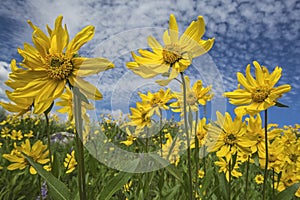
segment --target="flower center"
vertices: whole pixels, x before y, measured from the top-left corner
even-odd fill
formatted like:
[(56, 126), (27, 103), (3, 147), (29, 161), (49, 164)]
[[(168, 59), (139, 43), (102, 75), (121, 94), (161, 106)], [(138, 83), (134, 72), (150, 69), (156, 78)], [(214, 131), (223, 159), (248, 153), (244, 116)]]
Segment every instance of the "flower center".
[(257, 88), (259, 89), (255, 89), (257, 90), (252, 94), (252, 98), (254, 102), (259, 103), (263, 102), (268, 96), (269, 95), (269, 91), (265, 89)]
[(234, 145), (235, 143), (236, 138), (233, 134), (229, 134), (225, 140), (225, 143), (229, 145)]
[(62, 54), (48, 54), (45, 59), (46, 60), (47, 70), (48, 76), (53, 79), (58, 80), (62, 80), (67, 78), (71, 73), (73, 69), (73, 66), (70, 59), (66, 57)]
[(159, 105), (160, 101), (160, 99), (157, 94), (154, 94), (154, 95), (150, 102), (151, 107), (155, 107)]
[(162, 53), (164, 61), (170, 64), (173, 64), (181, 58), (181, 48), (178, 46), (174, 44), (169, 44), (168, 46), (167, 44), (165, 48), (164, 48)]
[(187, 104), (189, 105), (193, 105), (197, 103), (197, 98), (194, 92), (189, 92), (187, 95)]

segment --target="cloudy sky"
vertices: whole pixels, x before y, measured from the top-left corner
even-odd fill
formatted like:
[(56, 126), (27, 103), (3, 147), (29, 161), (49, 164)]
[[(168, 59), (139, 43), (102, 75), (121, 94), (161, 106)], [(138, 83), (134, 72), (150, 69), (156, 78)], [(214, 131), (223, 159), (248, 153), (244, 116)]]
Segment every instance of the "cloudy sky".
[[(258, 0), (254, 1), (244, 0), (167, 0), (163, 1), (155, 0), (133, 0), (129, 1), (119, 0), (88, 0), (84, 1), (74, 0), (17, 0), (13, 1), (5, 0), (1, 2), (0, 13), (0, 97), (5, 100), (4, 90), (6, 89), (3, 83), (7, 78), (9, 71), (9, 63), (12, 58), (22, 61), (17, 54), (17, 48), (22, 46), (24, 42), (31, 42), (31, 30), (26, 20), (30, 20), (44, 31), (46, 23), (52, 28), (57, 15), (63, 15), (71, 37), (87, 25), (95, 25), (96, 31), (93, 40), (82, 48), (80, 52), (82, 56), (95, 57), (107, 57), (116, 64), (115, 69), (107, 71), (90, 79), (94, 82), (104, 95), (104, 100), (96, 103), (98, 112), (114, 113), (121, 111), (127, 113), (130, 106), (136, 99), (136, 91), (155, 90), (159, 87), (154, 84), (154, 80), (142, 80), (127, 69), (125, 63), (131, 60), (130, 51), (134, 51), (139, 48), (147, 48), (146, 38), (150, 35), (155, 36), (160, 42), (163, 31), (168, 27), (169, 15), (173, 13), (177, 18), (179, 29), (183, 32), (192, 20), (196, 19), (199, 14), (205, 18), (206, 28), (205, 38), (215, 37), (215, 44), (209, 54), (194, 60), (193, 67), (186, 73), (192, 75), (192, 82), (196, 79), (202, 79), (205, 84), (213, 84), (217, 99), (209, 107), (212, 114), (216, 110), (232, 112), (233, 107), (227, 103), (225, 99), (221, 99), (221, 93), (235, 89), (237, 85), (236, 72), (244, 72), (246, 65), (256, 60), (272, 71), (276, 65), (283, 68), (282, 77), (278, 84), (288, 83), (292, 85), (292, 91), (282, 97), (279, 101), (287, 105), (291, 108), (270, 108), (270, 122), (285, 124), (300, 123), (299, 118), (300, 107), (299, 103), (300, 75), (300, 1), (294, 0), (279, 1), (269, 0)], [(179, 86), (172, 82), (171, 88), (175, 90)]]

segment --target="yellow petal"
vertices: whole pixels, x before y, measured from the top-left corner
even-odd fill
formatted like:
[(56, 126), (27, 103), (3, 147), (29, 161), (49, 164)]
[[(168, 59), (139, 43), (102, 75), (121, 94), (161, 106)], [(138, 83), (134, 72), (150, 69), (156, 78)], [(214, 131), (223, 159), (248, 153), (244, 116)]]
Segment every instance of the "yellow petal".
[(170, 16), (169, 25), (170, 39), (173, 44), (178, 42), (178, 27), (175, 16), (172, 13)]
[(110, 69), (114, 67), (114, 64), (112, 63), (108, 60), (104, 58), (90, 58), (76, 57), (78, 58), (73, 58), (72, 61), (74, 66), (77, 70), (76, 71), (76, 75), (79, 76), (88, 76), (94, 74)]
[(79, 77), (75, 77), (71, 76), (70, 78), (69, 76), (69, 80), (71, 84), (72, 85), (79, 88), (81, 92), (87, 96), (87, 98), (95, 100), (101, 100), (103, 97), (99, 90), (93, 85)]

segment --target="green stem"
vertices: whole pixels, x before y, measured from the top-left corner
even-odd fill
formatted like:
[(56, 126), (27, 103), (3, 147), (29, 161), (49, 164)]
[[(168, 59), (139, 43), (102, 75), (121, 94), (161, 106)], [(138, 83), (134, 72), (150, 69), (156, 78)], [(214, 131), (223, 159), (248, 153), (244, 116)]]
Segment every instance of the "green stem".
[(248, 186), (249, 172), (249, 166), (250, 160), (250, 156), (248, 156), (248, 158), (246, 166), (246, 173), (245, 188), (245, 195), (244, 196), (246, 200), (249, 198), (247, 198)]
[(45, 113), (44, 116), (45, 114), (46, 124), (46, 131), (48, 142), (49, 157), (50, 161), (50, 167), (52, 171), (53, 160), (52, 162), (52, 158), (51, 143), (51, 139), (50, 130), (49, 119), (48, 114)]
[(272, 200), (274, 198), (275, 194), (275, 171), (273, 167), (272, 172), (272, 176), (273, 174), (272, 179), (272, 188), (273, 186), (272, 190), (273, 188), (272, 193)]
[(199, 163), (199, 142), (197, 134), (198, 118), (198, 111), (196, 111), (196, 118), (195, 125), (194, 129), (195, 127), (194, 133), (195, 131), (195, 138), (194, 136), (195, 142), (195, 157), (194, 155), (195, 159), (196, 171), (196, 176), (195, 178), (196, 182), (196, 187), (198, 184), (198, 179)]
[(183, 72), (180, 72), (182, 81), (183, 91), (183, 98), (184, 118), (185, 130), (187, 138), (187, 147), (188, 165), (188, 169), (189, 189), (188, 194), (189, 192), (189, 199), (192, 200), (193, 198), (193, 188), (192, 181), (191, 158), (190, 141), (190, 136), (188, 128), (187, 110), (186, 108), (187, 104), (186, 99), (186, 85)]
[(163, 153), (162, 148), (163, 144), (162, 141), (163, 137), (162, 130), (163, 132), (162, 127), (162, 112), (161, 108), (159, 108), (160, 116), (159, 128), (160, 138), (160, 144), (161, 158)]
[(84, 150), (83, 143), (81, 139), (83, 139), (83, 128), (82, 117), (81, 104), (81, 100), (79, 96), (77, 94), (80, 92), (79, 89), (74, 87), (73, 89), (74, 103), (74, 112), (76, 131), (75, 130), (76, 136), (76, 142), (78, 154), (78, 185), (80, 197), (80, 200), (86, 200), (86, 195), (85, 176), (84, 155)]
[(265, 126), (264, 128), (265, 132), (265, 151), (266, 155), (265, 153), (266, 158), (265, 165), (264, 174), (263, 191), (263, 198), (261, 199), (265, 200), (266, 198), (266, 187), (267, 179), (268, 173), (267, 175), (268, 169), (268, 145), (267, 128), (267, 108), (265, 111), (264, 127)]
[(231, 172), (232, 171), (231, 167), (232, 169), (231, 164), (231, 160), (230, 158), (229, 165), (229, 176), (228, 191), (228, 200), (231, 200)]

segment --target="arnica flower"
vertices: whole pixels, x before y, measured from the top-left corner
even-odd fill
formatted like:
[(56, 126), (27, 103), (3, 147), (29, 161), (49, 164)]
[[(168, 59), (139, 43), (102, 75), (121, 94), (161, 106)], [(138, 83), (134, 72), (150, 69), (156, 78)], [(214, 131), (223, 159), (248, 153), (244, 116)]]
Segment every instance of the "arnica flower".
[(139, 129), (136, 129), (134, 133), (132, 134), (128, 127), (126, 127), (127, 139), (128, 140), (122, 141), (120, 143), (125, 145), (128, 146), (132, 145), (139, 133)]
[(176, 137), (174, 141), (170, 133), (166, 133), (168, 134), (165, 134), (165, 138), (167, 139), (165, 143), (165, 144), (162, 145), (162, 157), (170, 162), (170, 163), (175, 165), (176, 167), (179, 163), (180, 159), (180, 147), (181, 149), (182, 145), (185, 145), (183, 141), (182, 141), (177, 138)]
[[(226, 159), (224, 159), (219, 157), (219, 161), (214, 161), (215, 165), (220, 167), (219, 172), (223, 172), (225, 175), (227, 181), (229, 181), (229, 163), (230, 161), (232, 166), (233, 163), (231, 158), (229, 161)], [(231, 176), (234, 177), (238, 178), (238, 177), (242, 176), (242, 173), (238, 171), (239, 167), (238, 168), (238, 163), (236, 162), (234, 167), (231, 166), (232, 170), (231, 171)]]
[(55, 99), (61, 96), (67, 83), (72, 87), (78, 87), (83, 94), (89, 99), (98, 100), (102, 99), (102, 95), (97, 88), (82, 78), (114, 67), (113, 63), (106, 59), (102, 58), (87, 58), (78, 56), (79, 49), (87, 42), (91, 40), (94, 34), (94, 26), (88, 26), (84, 28), (70, 41), (68, 32), (66, 26), (62, 27), (62, 21), (63, 17), (60, 16), (56, 18), (54, 30), (47, 26), (48, 36), (39, 28), (30, 21), (27, 21), (33, 30), (32, 39), (34, 46), (27, 43), (24, 44), (24, 49), (18, 49), (18, 53), (24, 58), (21, 64), (22, 69), (16, 72), (17, 69), (13, 70), (9, 80), (5, 83), (15, 90), (10, 93), (9, 98), (19, 106), (19, 102), (27, 99), (33, 103), (35, 113), (39, 114), (45, 112), (51, 105)]
[(198, 141), (199, 147), (205, 145), (207, 134), (207, 132), (210, 126), (210, 124), (206, 124), (206, 118), (202, 118), (202, 119), (198, 121), (197, 126), (195, 129), (196, 122), (194, 121), (193, 120), (193, 125), (191, 137), (191, 149), (195, 148), (195, 139), (194, 141), (195, 134), (195, 130), (196, 130), (196, 134)]
[[(190, 85), (190, 81), (188, 76), (185, 76), (186, 88), (186, 97), (187, 111), (191, 110), (195, 112), (199, 110), (199, 105), (206, 105), (207, 101), (211, 100), (213, 96), (214, 95), (210, 93), (211, 91), (211, 86), (204, 88), (201, 80), (196, 81), (196, 82), (191, 88)], [(174, 112), (182, 112), (184, 103), (183, 92), (175, 92), (174, 94), (178, 100), (178, 101), (171, 104), (170, 106), (175, 108), (171, 110)], [(180, 88), (183, 90), (183, 87)]]
[(216, 152), (217, 157), (224, 157), (228, 160), (239, 151), (246, 152), (251, 152), (248, 145), (241, 144), (241, 137), (245, 134), (246, 130), (246, 126), (244, 122), (242, 122), (242, 118), (237, 115), (233, 121), (230, 114), (226, 112), (224, 116), (218, 111), (217, 113), (217, 121), (211, 125), (208, 131), (207, 136), (206, 144), (208, 148), (206, 149), (210, 152)]
[(136, 104), (136, 108), (132, 108), (132, 106), (130, 109), (132, 113), (129, 117), (130, 118), (130, 122), (128, 122), (128, 125), (135, 126), (136, 126), (141, 129), (145, 127), (146, 126), (150, 126), (151, 124), (151, 118), (149, 114), (149, 107), (144, 104), (140, 103), (142, 102), (137, 102)]
[(12, 140), (22, 140), (23, 136), (22, 131), (21, 130), (15, 131), (17, 130), (12, 130), (10, 137)]
[(76, 166), (77, 166), (77, 162), (75, 158), (75, 152), (76, 151), (72, 150), (71, 154), (68, 153), (64, 161), (64, 166), (66, 169), (66, 173), (70, 173), (74, 171)]
[(169, 108), (167, 105), (167, 104), (170, 100), (174, 98), (174, 95), (172, 94), (170, 89), (168, 88), (166, 91), (162, 89), (155, 93), (148, 92), (147, 95), (140, 93), (139, 94), (139, 95), (142, 100), (143, 105), (150, 107), (147, 109), (146, 107), (146, 110), (150, 110), (149, 111), (150, 118), (154, 114), (161, 116), (161, 113), (160, 113), (162, 109), (164, 110), (168, 110)]
[(205, 30), (205, 25), (204, 20), (202, 16), (198, 16), (197, 21), (193, 21), (188, 27), (179, 39), (179, 34), (178, 27), (175, 16), (171, 13), (169, 23), (169, 30), (166, 30), (163, 35), (163, 39), (164, 45), (161, 45), (156, 39), (151, 36), (148, 37), (148, 44), (153, 51), (144, 50), (142, 49), (138, 50), (139, 56), (132, 52), (134, 62), (128, 62), (126, 66), (138, 75), (144, 78), (151, 78), (160, 74), (169, 74), (167, 80), (162, 80), (156, 82), (164, 86), (172, 80), (177, 77), (180, 72), (184, 72), (192, 62), (192, 59), (201, 55), (204, 54), (211, 49), (214, 43), (214, 39), (202, 40)]
[[(274, 106), (278, 103), (278, 99), (285, 93), (291, 91), (291, 86), (287, 84), (276, 87), (274, 87), (279, 80), (281, 76), (282, 68), (276, 67), (272, 73), (270, 74), (267, 68), (261, 65), (255, 61), (253, 62), (255, 69), (255, 78), (251, 75), (250, 70), (250, 63), (246, 69), (246, 78), (242, 73), (238, 72), (237, 75), (237, 79), (240, 84), (238, 87), (238, 89), (232, 92), (225, 92), (224, 95), (225, 97), (229, 98), (229, 102), (235, 105), (240, 106), (235, 109), (236, 113), (246, 114), (247, 113), (253, 115), (259, 112), (267, 109), (272, 106)], [(244, 87), (240, 89), (240, 85)]]
[(254, 180), (256, 180), (254, 181), (258, 184), (262, 184), (264, 182), (264, 178), (263, 175), (259, 174), (260, 175), (256, 175)]
[[(57, 112), (62, 113), (68, 113), (68, 120), (71, 121), (73, 120), (74, 103), (73, 98), (73, 94), (69, 87), (66, 87), (66, 91), (60, 96), (60, 100), (56, 102), (56, 106), (62, 106), (62, 108), (58, 109)], [(94, 108), (95, 107), (91, 104), (87, 104), (86, 102), (82, 101), (81, 100), (82, 108), (82, 116), (86, 123), (90, 121), (88, 116), (87, 115), (86, 110), (93, 110)]]
[[(6, 168), (9, 170), (15, 170), (17, 169), (22, 170), (26, 168), (26, 166), (30, 165), (28, 161), (26, 159), (23, 154), (27, 155), (27, 156), (32, 158), (35, 162), (43, 165), (49, 162), (51, 160), (48, 158), (49, 152), (49, 150), (47, 150), (47, 145), (44, 145), (42, 141), (38, 140), (31, 146), (30, 142), (27, 138), (24, 143), (23, 141), (19, 147), (15, 145), (15, 149), (12, 150), (10, 154), (3, 154), (3, 157), (13, 163)], [(29, 170), (31, 174), (35, 174), (37, 173), (33, 166), (29, 166)]]
[[(245, 120), (248, 121), (247, 130), (245, 134), (241, 139), (240, 145), (241, 144), (245, 146), (250, 146), (252, 154), (256, 152), (257, 152), (259, 157), (265, 157), (265, 130), (262, 126), (262, 120), (260, 114), (257, 114), (255, 118), (255, 116), (251, 116)], [(273, 129), (271, 128), (278, 126), (275, 124), (268, 124), (267, 128), (268, 132), (268, 143), (270, 142), (269, 141), (274, 139), (278, 134), (278, 129)]]

